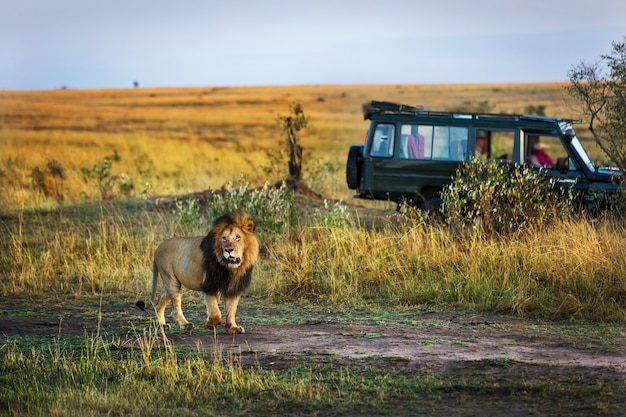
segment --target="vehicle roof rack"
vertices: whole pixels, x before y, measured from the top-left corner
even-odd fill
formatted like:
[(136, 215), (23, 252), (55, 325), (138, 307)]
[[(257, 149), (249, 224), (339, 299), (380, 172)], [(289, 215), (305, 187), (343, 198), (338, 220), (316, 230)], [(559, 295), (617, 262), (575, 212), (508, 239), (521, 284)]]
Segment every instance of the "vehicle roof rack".
[(364, 106), (364, 119), (370, 119), (372, 115), (377, 113), (384, 112), (407, 114), (415, 114), (424, 111), (424, 107), (420, 105), (408, 105), (385, 101), (372, 101)]
[(424, 106), (420, 106), (409, 105), (385, 101), (372, 101), (364, 106), (364, 119), (371, 119), (372, 115), (379, 113), (406, 114), (409, 115), (420, 114), (443, 117), (458, 118), (470, 118), (478, 120), (498, 119), (521, 120), (554, 121), (558, 122), (563, 121), (575, 124), (582, 122), (575, 119), (550, 117), (534, 115), (514, 114), (481, 113), (469, 112), (448, 111), (434, 110), (425, 110)]

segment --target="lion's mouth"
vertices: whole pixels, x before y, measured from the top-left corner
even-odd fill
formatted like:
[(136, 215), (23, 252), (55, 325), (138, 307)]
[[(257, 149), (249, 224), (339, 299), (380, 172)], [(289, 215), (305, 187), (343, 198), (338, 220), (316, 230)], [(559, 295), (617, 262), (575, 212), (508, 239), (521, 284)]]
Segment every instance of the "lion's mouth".
[(229, 268), (237, 268), (241, 263), (241, 259), (242, 258), (229, 256), (229, 257), (226, 258), (227, 262)]

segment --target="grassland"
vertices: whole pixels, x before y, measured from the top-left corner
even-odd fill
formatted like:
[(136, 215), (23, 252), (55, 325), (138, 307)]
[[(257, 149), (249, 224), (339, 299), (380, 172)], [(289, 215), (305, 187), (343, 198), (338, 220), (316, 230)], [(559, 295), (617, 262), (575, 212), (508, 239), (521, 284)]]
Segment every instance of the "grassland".
[[(289, 313), (269, 318), (274, 330), (284, 323), (301, 325), (290, 313), (303, 306), (339, 313), (340, 320), (351, 321), (357, 313), (369, 316), (425, 311), (511, 316), (542, 320), (561, 329), (573, 323), (596, 335), (587, 345), (586, 335), (558, 330), (553, 337), (603, 353), (624, 354), (626, 297), (625, 224), (617, 219), (567, 219), (503, 238), (459, 233), (396, 214), (388, 203), (354, 204), (345, 183), (344, 168), (348, 145), (361, 142), (367, 126), (360, 107), (371, 99), (390, 100), (441, 109), (488, 101), (496, 112), (522, 112), (527, 105), (545, 105), (547, 115), (577, 118), (576, 106), (566, 100), (562, 84), (528, 84), (524, 85), (359, 85), (227, 88), (25, 91), (0, 91), (0, 289), (0, 315), (25, 326), (0, 338), (2, 415), (136, 415), (175, 414), (258, 415), (294, 413), (315, 415), (408, 414), (474, 415), (482, 410), (505, 415), (510, 409), (539, 415), (600, 413), (620, 416), (626, 396), (623, 374), (607, 369), (608, 381), (598, 369), (565, 370), (522, 365), (510, 360), (484, 361), (470, 370), (447, 372), (439, 368), (398, 369), (385, 358), (371, 358), (367, 365), (317, 358), (274, 370), (266, 362), (244, 367), (236, 357), (223, 357), (222, 352), (182, 349), (144, 320), (118, 318), (114, 329), (73, 334), (29, 334), (28, 318), (101, 321), (104, 310), (147, 298), (152, 254), (159, 242), (173, 235), (205, 234), (210, 220), (205, 200), (171, 202), (173, 196), (222, 187), (229, 182), (257, 186), (278, 181), (286, 174), (284, 143), (275, 116), (288, 113), (290, 103), (299, 102), (312, 121), (301, 137), (305, 152), (304, 179), (329, 201), (342, 200), (351, 206), (324, 207), (323, 201), (301, 200), (282, 193), (286, 205), (267, 206), (257, 201), (253, 207), (291, 220), (275, 229), (261, 223), (261, 259), (246, 303), (276, 307)], [(250, 311), (253, 326), (265, 324), (261, 313)], [(537, 335), (533, 329), (519, 340), (529, 340)], [(384, 324), (368, 334), (384, 334)], [(191, 296), (189, 304), (199, 306), (199, 298)], [(527, 407), (544, 402), (550, 407)]]
[[(309, 183), (329, 198), (348, 200), (350, 193), (342, 180), (346, 151), (350, 144), (361, 142), (368, 126), (361, 116), (362, 105), (373, 99), (419, 104), (435, 109), (451, 109), (470, 103), (488, 102), (495, 112), (523, 112), (528, 105), (545, 106), (547, 115), (577, 118), (577, 106), (567, 101), (562, 84), (530, 84), (526, 85), (357, 85), (238, 88), (134, 89), (100, 91), (70, 90), (14, 92), (0, 91), (0, 209), (46, 207), (110, 198), (112, 194), (133, 194), (172, 195), (219, 187), (227, 182), (243, 178), (255, 185), (280, 179), (287, 172), (280, 153), (286, 147), (276, 120), (277, 114), (288, 114), (290, 103), (299, 102), (311, 119), (310, 127), (302, 135), (306, 161), (305, 174)], [(103, 173), (103, 159), (108, 157), (113, 161), (110, 170)]]

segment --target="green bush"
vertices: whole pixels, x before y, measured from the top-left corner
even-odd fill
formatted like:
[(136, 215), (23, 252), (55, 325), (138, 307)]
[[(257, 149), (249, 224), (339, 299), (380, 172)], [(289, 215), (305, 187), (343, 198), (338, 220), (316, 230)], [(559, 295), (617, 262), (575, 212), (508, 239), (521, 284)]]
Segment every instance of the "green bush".
[(124, 173), (115, 176), (112, 172), (113, 163), (121, 161), (121, 157), (115, 149), (114, 154), (110, 156), (106, 156), (91, 168), (82, 168), (81, 170), (85, 179), (90, 180), (96, 185), (100, 193), (102, 200), (112, 200), (119, 199), (120, 195), (124, 197), (129, 197), (134, 193), (135, 187), (132, 177)]
[(537, 172), (525, 167), (502, 163), (496, 160), (486, 161), (479, 158), (473, 158), (458, 170), (452, 183), (445, 187), (442, 196), (444, 202), (442, 210), (448, 222), (453, 225), (483, 231), (489, 234), (506, 234), (522, 228), (538, 226), (550, 221), (556, 217), (570, 212), (569, 201), (573, 198), (562, 193), (556, 188), (554, 179), (546, 177), (542, 171)]
[(287, 232), (289, 228), (299, 217), (299, 209), (295, 201), (294, 193), (283, 185), (278, 188), (267, 183), (262, 187), (255, 189), (250, 189), (250, 183), (244, 183), (238, 186), (229, 183), (220, 190), (213, 193), (212, 197), (208, 204), (207, 213), (212, 220), (229, 211), (238, 210), (246, 211), (254, 217), (260, 230), (261, 235), (271, 233), (282, 233)]

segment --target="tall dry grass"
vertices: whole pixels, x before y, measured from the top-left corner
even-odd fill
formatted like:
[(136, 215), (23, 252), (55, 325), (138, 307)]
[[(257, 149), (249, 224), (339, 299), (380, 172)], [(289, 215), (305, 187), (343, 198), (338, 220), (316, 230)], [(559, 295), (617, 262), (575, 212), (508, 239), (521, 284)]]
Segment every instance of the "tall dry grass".
[(298, 234), (273, 246), (268, 255), (276, 270), (266, 289), (269, 296), (277, 300), (318, 300), (335, 305), (349, 305), (356, 308), (366, 305), (383, 306), (405, 306), (436, 305), (517, 314), (531, 313), (548, 317), (589, 317), (622, 320), (626, 319), (626, 269), (621, 248), (626, 244), (626, 229), (623, 223), (605, 222), (593, 223), (565, 220), (541, 230), (528, 230), (506, 239), (490, 238), (479, 234), (460, 236), (450, 229), (414, 226), (376, 230), (356, 227), (338, 228), (307, 227)]
[[(596, 222), (563, 220), (499, 238), (477, 232), (463, 232), (441, 226), (434, 226), (394, 214), (374, 227), (361, 223), (352, 216), (346, 223), (343, 212), (331, 207), (320, 217), (318, 209), (302, 213), (297, 223), (288, 228), (260, 231), (262, 253), (250, 295), (278, 302), (302, 301), (354, 308), (383, 308), (437, 306), (518, 314), (531, 314), (548, 317), (579, 317), (624, 320), (626, 301), (626, 270), (622, 250), (626, 243), (626, 226), (623, 222), (605, 219)], [(207, 232), (211, 220), (202, 211), (179, 208), (159, 209), (147, 202), (86, 205), (52, 212), (22, 212), (14, 218), (7, 217), (1, 222), (0, 261), (0, 293), (4, 296), (21, 295), (66, 294), (91, 297), (103, 294), (125, 294), (134, 299), (145, 299), (149, 294), (152, 254), (161, 241), (175, 235), (199, 235)]]

